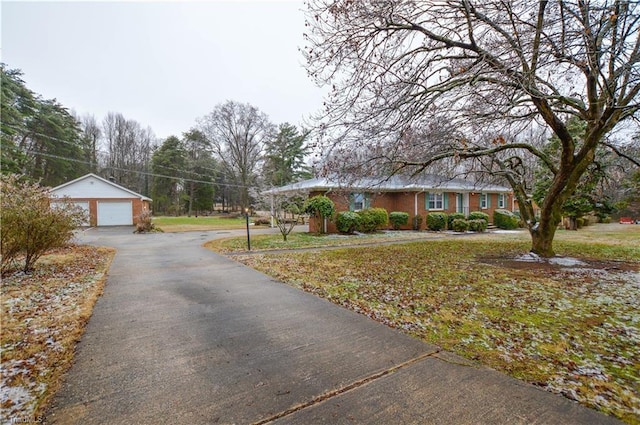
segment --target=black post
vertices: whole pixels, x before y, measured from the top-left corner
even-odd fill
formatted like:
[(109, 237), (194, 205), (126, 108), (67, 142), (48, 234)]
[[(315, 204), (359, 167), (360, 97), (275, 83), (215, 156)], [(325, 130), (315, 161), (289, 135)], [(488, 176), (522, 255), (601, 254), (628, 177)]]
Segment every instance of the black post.
[(250, 237), (249, 226), (249, 209), (247, 208), (245, 209), (246, 213), (246, 221), (247, 239), (248, 251), (252, 250), (251, 249)]

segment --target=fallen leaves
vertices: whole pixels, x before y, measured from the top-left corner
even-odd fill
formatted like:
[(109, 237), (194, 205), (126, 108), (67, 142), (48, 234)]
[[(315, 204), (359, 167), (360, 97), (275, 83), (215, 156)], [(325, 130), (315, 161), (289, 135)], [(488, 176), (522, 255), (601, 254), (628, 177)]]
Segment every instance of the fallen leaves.
[(94, 303), (102, 291), (106, 270), (114, 254), (112, 249), (83, 246), (72, 246), (51, 251), (42, 257), (31, 274), (18, 273), (3, 279), (0, 289), (2, 305), (2, 333), (0, 349), (1, 362), (0, 373), (1, 381), (0, 390), (1, 416), (9, 420), (30, 420), (36, 416), (58, 387), (61, 377), (71, 364), (75, 347), (91, 314)]

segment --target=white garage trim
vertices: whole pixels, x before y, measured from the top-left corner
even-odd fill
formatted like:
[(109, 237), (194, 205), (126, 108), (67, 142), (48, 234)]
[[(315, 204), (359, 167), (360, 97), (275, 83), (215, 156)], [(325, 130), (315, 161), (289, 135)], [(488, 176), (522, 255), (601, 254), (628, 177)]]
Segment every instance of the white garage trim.
[(97, 201), (97, 226), (123, 225), (133, 225), (132, 201)]

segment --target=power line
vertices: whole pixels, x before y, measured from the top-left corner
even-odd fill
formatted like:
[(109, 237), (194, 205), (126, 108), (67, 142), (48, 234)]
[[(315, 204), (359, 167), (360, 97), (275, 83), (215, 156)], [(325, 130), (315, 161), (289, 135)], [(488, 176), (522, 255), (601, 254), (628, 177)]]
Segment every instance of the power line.
[[(251, 186), (231, 184), (229, 183), (218, 183), (210, 181), (206, 181), (165, 175), (138, 170), (135, 170), (118, 167), (110, 167), (111, 169), (144, 175), (154, 177), (165, 178), (173, 180), (177, 180), (183, 182), (189, 182), (207, 184), (214, 186), (242, 188), (251, 188)], [(72, 158), (69, 158), (57, 155), (20, 148), (16, 146), (9, 146), (4, 147), (9, 147), (15, 151), (19, 151), (24, 153), (28, 153), (41, 156), (89, 165), (93, 165), (91, 162)]]
[[(61, 139), (48, 135), (31, 131), (27, 129), (7, 124), (4, 126), (20, 131), (25, 131), (33, 135), (40, 136), (55, 141), (63, 143), (82, 149), (83, 146)], [(198, 180), (157, 174), (128, 169), (107, 165), (107, 168), (121, 171), (138, 173), (151, 176), (155, 176), (193, 182), (202, 182)], [(16, 149), (37, 155), (48, 156), (55, 158), (82, 163), (89, 165), (94, 165), (93, 163), (76, 159), (63, 157), (36, 151), (23, 149), (16, 147)], [(180, 173), (190, 174), (205, 177), (209, 177), (208, 175), (192, 171), (179, 169), (163, 165), (157, 165), (166, 170), (171, 170)], [(222, 170), (202, 166), (201, 168), (215, 172), (217, 174), (221, 174), (226, 178), (231, 178), (235, 177)], [(251, 186), (229, 184), (227, 183), (213, 183), (216, 185), (226, 187), (251, 188)], [(109, 152), (102, 150), (94, 150), (94, 152), (98, 152), (108, 157), (111, 156)], [(205, 183), (210, 184), (213, 182), (206, 182)]]

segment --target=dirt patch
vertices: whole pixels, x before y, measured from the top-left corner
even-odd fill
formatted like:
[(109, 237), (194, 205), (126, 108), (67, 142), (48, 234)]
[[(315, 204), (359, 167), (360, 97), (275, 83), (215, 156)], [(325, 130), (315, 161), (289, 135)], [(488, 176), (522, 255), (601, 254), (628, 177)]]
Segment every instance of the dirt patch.
[(630, 272), (640, 272), (640, 263), (608, 260), (607, 261), (567, 257), (554, 257), (551, 259), (544, 259), (539, 257), (523, 256), (515, 258), (509, 258), (494, 256), (485, 256), (478, 258), (479, 262), (506, 268), (520, 270), (526, 270), (547, 273), (552, 275), (560, 273), (596, 271), (613, 273)]

